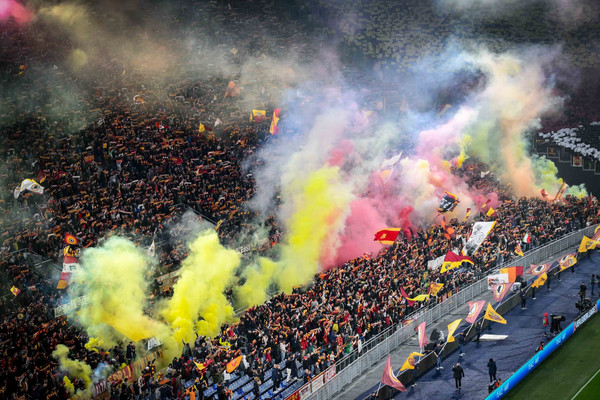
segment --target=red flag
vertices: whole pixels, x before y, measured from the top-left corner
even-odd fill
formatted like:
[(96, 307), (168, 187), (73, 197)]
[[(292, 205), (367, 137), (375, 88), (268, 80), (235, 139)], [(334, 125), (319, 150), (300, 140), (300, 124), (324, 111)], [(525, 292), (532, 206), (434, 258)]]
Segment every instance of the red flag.
[(422, 350), (428, 343), (428, 340), (426, 334), (426, 322), (423, 322), (417, 326), (416, 330), (418, 331), (418, 336), (419, 346)]
[(468, 301), (469, 313), (467, 317), (466, 317), (465, 321), (472, 324), (475, 323), (478, 317), (486, 302), (486, 301), (481, 300), (483, 301), (469, 302)]
[(240, 95), (241, 91), (240, 89), (234, 81), (229, 81), (227, 89), (226, 88), (225, 98), (230, 97), (236, 97)]
[(510, 267), (502, 268), (499, 273), (504, 273), (508, 274), (509, 282), (515, 282), (517, 277), (523, 275), (523, 271), (524, 267), (522, 266), (513, 266), (515, 267)]
[(506, 295), (509, 291), (513, 284), (514, 283), (501, 283), (492, 286), (493, 296), (495, 302), (500, 302)]
[(393, 244), (396, 240), (398, 236), (401, 229), (402, 228), (386, 228), (375, 233), (375, 236), (374, 241), (377, 241), (383, 244)]
[(459, 266), (464, 262), (470, 263), (474, 266), (474, 261), (468, 256), (457, 255), (451, 251), (448, 251), (446, 255), (440, 272), (442, 273)]
[(408, 295), (406, 293), (402, 286), (401, 289), (401, 293), (402, 297), (403, 297), (407, 300), (407, 304), (410, 306), (411, 306), (416, 302), (411, 300), (410, 300)]
[(277, 126), (279, 121), (279, 117), (280, 109), (278, 108), (274, 110), (270, 127), (270, 133), (273, 135), (277, 134), (279, 129)]
[(540, 192), (543, 198), (545, 199), (549, 196), (548, 195), (543, 187)]
[(395, 377), (391, 364), (391, 358), (389, 355), (386, 363), (381, 381), (384, 384), (394, 388), (402, 392), (406, 392), (406, 389), (402, 383)]

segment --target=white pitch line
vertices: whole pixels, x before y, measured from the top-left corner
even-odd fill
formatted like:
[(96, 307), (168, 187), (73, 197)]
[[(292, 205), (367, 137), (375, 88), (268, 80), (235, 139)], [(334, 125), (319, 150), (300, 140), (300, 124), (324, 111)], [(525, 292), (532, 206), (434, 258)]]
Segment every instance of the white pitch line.
[(597, 371), (586, 383), (571, 399), (572, 400), (574, 400), (579, 394), (587, 385), (588, 384), (595, 378), (598, 373), (600, 373), (600, 369), (597, 370)]

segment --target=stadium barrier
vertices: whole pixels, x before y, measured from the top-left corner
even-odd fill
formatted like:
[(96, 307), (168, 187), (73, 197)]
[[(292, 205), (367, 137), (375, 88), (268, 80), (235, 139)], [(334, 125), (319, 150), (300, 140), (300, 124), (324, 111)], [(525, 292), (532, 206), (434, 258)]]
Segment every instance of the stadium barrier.
[(563, 344), (568, 339), (572, 336), (574, 332), (594, 315), (600, 307), (600, 300), (598, 300), (593, 307), (579, 316), (548, 343), (542, 350), (537, 353), (489, 395), (485, 400), (497, 400), (502, 398), (513, 388), (538, 366), (553, 352)]
[[(523, 256), (502, 264), (492, 269), (480, 280), (462, 289), (441, 303), (437, 304), (430, 309), (417, 311), (405, 319), (414, 321), (405, 326), (393, 325), (363, 345), (363, 353), (359, 356), (354, 352), (343, 358), (336, 363), (337, 374), (328, 382), (320, 388), (300, 399), (321, 400), (331, 399), (338, 393), (344, 390), (351, 384), (353, 380), (365, 374), (397, 348), (416, 334), (413, 328), (425, 321), (429, 327), (437, 321), (466, 304), (488, 290), (487, 275), (498, 274), (500, 269), (512, 266), (528, 266), (550, 258), (580, 243), (584, 235), (589, 237), (593, 234), (596, 224), (568, 234), (556, 240), (529, 251)], [(414, 372), (416, 377), (428, 370), (434, 363), (432, 355), (422, 358)], [(498, 307), (497, 311), (501, 314), (513, 307), (518, 300), (517, 296), (513, 296)], [(451, 342), (444, 350), (444, 355), (451, 353), (458, 345)], [(405, 383), (408, 378), (406, 372), (397, 378)], [(471, 331), (469, 338), (475, 333)]]

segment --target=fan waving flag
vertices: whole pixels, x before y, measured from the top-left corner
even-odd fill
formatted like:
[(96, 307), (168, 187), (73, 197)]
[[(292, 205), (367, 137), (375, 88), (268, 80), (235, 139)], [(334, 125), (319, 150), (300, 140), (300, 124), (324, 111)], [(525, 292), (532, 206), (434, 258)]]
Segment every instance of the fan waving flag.
[(459, 326), (462, 320), (462, 318), (459, 318), (448, 325), (448, 335), (447, 342), (454, 342), (455, 339), (453, 335), (456, 330)]
[(463, 221), (466, 221), (468, 218), (470, 214), (471, 208), (467, 208), (466, 211), (465, 217), (464, 217)]
[(531, 285), (531, 287), (537, 288), (543, 286), (545, 283), (547, 279), (547, 273), (543, 273), (542, 275), (538, 276), (538, 277)]
[(402, 383), (397, 379), (393, 372), (391, 364), (391, 358), (389, 355), (384, 369), (383, 374), (381, 381), (384, 384), (394, 388), (402, 392), (406, 392), (406, 389)]
[(503, 299), (509, 291), (513, 284), (511, 283), (501, 283), (492, 286), (493, 297), (495, 302), (499, 302), (503, 300)]
[(20, 193), (21, 193), (27, 190), (37, 194), (43, 194), (44, 191), (44, 187), (43, 187), (33, 179), (26, 179), (22, 181), (22, 183), (16, 188), (15, 188), (13, 193), (15, 199), (19, 197)]
[(277, 134), (279, 129), (277, 126), (279, 121), (279, 117), (280, 109), (278, 108), (273, 111), (273, 114), (269, 132), (273, 135)]
[(449, 211), (453, 211), (455, 209), (459, 202), (459, 200), (457, 196), (453, 194), (448, 192), (444, 192), (440, 205), (438, 208), (438, 213), (444, 213)]
[(412, 352), (408, 357), (402, 366), (400, 370), (401, 371), (409, 369), (414, 369), (415, 367), (416, 362), (415, 357), (420, 357), (424, 356), (423, 354), (416, 352)]
[(588, 251), (588, 250), (595, 249), (599, 244), (600, 246), (600, 241), (598, 241), (591, 239), (586, 236), (584, 236), (582, 240), (578, 249), (579, 254), (580, 253), (584, 253)]
[(515, 251), (514, 249), (515, 254), (516, 254), (522, 257), (524, 256), (524, 254), (521, 248), (520, 244), (517, 243), (515, 247)]
[(448, 251), (445, 258), (440, 272), (443, 273), (447, 271), (458, 267), (464, 262), (470, 263), (470, 264), (474, 265), (474, 261), (468, 256), (457, 255), (451, 251)]
[(377, 241), (383, 244), (390, 245), (394, 243), (399, 235), (401, 228), (387, 228), (377, 231), (375, 235), (374, 241)]
[(486, 302), (487, 301), (481, 300), (483, 301), (468, 302), (469, 312), (468, 316), (466, 317), (465, 321), (472, 324), (475, 323)]
[(243, 357), (244, 356), (240, 355), (232, 360), (226, 365), (226, 369), (228, 373), (231, 373), (237, 369), (241, 362)]
[(265, 120), (266, 116), (266, 110), (252, 110), (251, 116), (250, 117), (250, 121), (259, 122), (261, 122)]
[(538, 275), (538, 276), (548, 272), (551, 266), (550, 264), (546, 264), (534, 265), (532, 264), (530, 268), (530, 270), (531, 274)]
[(410, 299), (403, 288), (404, 287), (400, 287), (401, 294), (406, 300), (408, 305), (411, 306), (415, 303), (415, 301)]
[(485, 319), (495, 322), (506, 324), (507, 322), (502, 316), (495, 311), (491, 305), (491, 303), (488, 303), (488, 306), (484, 316)]
[(429, 291), (430, 295), (435, 296), (436, 296), (439, 291), (441, 290), (444, 285), (445, 284), (431, 282), (430, 284)]
[(576, 253), (570, 253), (563, 257), (559, 260), (559, 265), (560, 271), (563, 271), (571, 267), (577, 263)]

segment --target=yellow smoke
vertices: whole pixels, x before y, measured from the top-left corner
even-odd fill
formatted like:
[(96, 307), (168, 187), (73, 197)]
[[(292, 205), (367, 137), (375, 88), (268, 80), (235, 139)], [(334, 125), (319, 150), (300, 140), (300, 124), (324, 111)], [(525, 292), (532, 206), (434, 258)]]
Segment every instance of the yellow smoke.
[(284, 187), (282, 191), (283, 200), (292, 208), (291, 217), (286, 221), (288, 234), (285, 239), (278, 247), (280, 256), (277, 261), (264, 258), (259, 259), (259, 263), (244, 270), (245, 283), (236, 290), (236, 298), (239, 304), (245, 306), (260, 304), (267, 299), (266, 291), (273, 282), (283, 291), (289, 293), (295, 285), (303, 285), (310, 281), (323, 265), (335, 256), (338, 235), (342, 229), (353, 197), (350, 186), (342, 182), (339, 167), (324, 167), (308, 175), (305, 179), (299, 179)]
[(234, 250), (227, 249), (220, 244), (217, 234), (214, 230), (207, 230), (200, 233), (198, 237), (190, 244), (190, 254), (182, 263), (180, 278), (173, 288), (174, 292), (173, 297), (162, 304), (160, 314), (171, 328), (173, 332), (174, 339), (178, 342), (184, 341), (189, 342), (195, 338), (194, 333), (196, 329), (199, 334), (212, 336), (218, 333), (221, 325), (226, 322), (232, 322), (235, 317), (233, 308), (227, 299), (224, 293), (227, 288), (233, 285), (236, 279), (234, 274), (240, 263), (240, 255)]
[(72, 396), (75, 392), (75, 390), (74, 386), (67, 376), (64, 376), (63, 378), (63, 382), (65, 387)]
[(264, 303), (267, 299), (267, 289), (273, 281), (273, 278), (280, 265), (276, 262), (267, 258), (259, 258), (259, 264), (251, 266), (245, 269), (243, 276), (245, 279), (245, 283), (237, 288), (235, 291), (237, 301), (240, 306), (247, 307)]
[(68, 358), (69, 349), (65, 345), (59, 344), (56, 349), (52, 354), (53, 357), (59, 361), (59, 369), (74, 377), (81, 379), (85, 384), (86, 390), (91, 385), (92, 379), (91, 380), (92, 370), (88, 364), (78, 360), (73, 360)]
[(342, 229), (349, 210), (349, 205), (353, 198), (350, 185), (343, 183), (338, 167), (324, 167), (312, 173), (304, 180), (293, 181), (289, 186), (284, 188), (282, 193), (284, 201), (291, 202), (294, 212), (287, 223), (288, 234), (280, 249), (280, 269), (276, 282), (283, 291), (288, 292), (295, 286), (309, 282), (318, 270), (322, 261), (327, 262), (329, 257), (333, 257), (338, 246), (337, 238)]
[(81, 259), (81, 272), (76, 275), (73, 289), (89, 296), (90, 303), (81, 309), (76, 318), (87, 330), (90, 337), (90, 346), (96, 347), (101, 343), (111, 347), (127, 338), (136, 342), (144, 338), (159, 337), (168, 349), (176, 350), (167, 326), (153, 319), (144, 313), (150, 280), (146, 276), (148, 258), (144, 251), (127, 239), (112, 236), (101, 247), (84, 249)]
[(104, 341), (100, 339), (92, 337), (90, 337), (88, 341), (84, 346), (87, 349), (91, 351), (98, 352), (99, 352), (99, 348), (102, 348), (104, 344)]
[(588, 196), (588, 192), (585, 188), (584, 184), (579, 185), (569, 186), (565, 192), (566, 195), (570, 195), (575, 197), (578, 198), (582, 198)]

